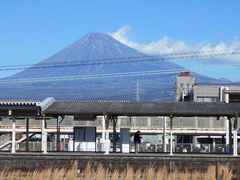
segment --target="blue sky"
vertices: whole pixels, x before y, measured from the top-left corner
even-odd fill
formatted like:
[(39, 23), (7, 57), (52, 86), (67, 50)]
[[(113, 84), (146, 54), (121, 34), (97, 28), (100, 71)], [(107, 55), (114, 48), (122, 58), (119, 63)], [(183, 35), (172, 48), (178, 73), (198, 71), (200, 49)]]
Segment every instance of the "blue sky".
[[(180, 1), (176, 0), (162, 1), (158, 0), (146, 1), (133, 0), (129, 1), (125, 0), (118, 1), (102, 0), (90, 0), (86, 1), (80, 0), (53, 0), (49, 1), (45, 0), (38, 1), (30, 0), (0, 0), (0, 66), (6, 65), (25, 64), (33, 64), (39, 62), (65, 47), (89, 32), (105, 32), (110, 33), (130, 46), (138, 47), (143, 51), (147, 49), (151, 50), (150, 54), (155, 54), (167, 52), (183, 51), (187, 49), (194, 50), (201, 49), (213, 50), (227, 48), (240, 48), (240, 25), (239, 21), (240, 17), (240, 0), (206, 0), (196, 1), (184, 0)], [(225, 70), (210, 72), (201, 72), (216, 78), (224, 77), (236, 81), (240, 81), (240, 76), (235, 72), (240, 72), (238, 68), (233, 70)], [(199, 59), (197, 63), (183, 62), (188, 67), (195, 66), (202, 67), (206, 66), (206, 60), (203, 64)], [(235, 64), (240, 63), (237, 57), (226, 57), (226, 63)], [(0, 72), (0, 78), (15, 73), (11, 71)], [(218, 61), (214, 61), (214, 65), (218, 64)], [(222, 65), (221, 60), (218, 65)]]

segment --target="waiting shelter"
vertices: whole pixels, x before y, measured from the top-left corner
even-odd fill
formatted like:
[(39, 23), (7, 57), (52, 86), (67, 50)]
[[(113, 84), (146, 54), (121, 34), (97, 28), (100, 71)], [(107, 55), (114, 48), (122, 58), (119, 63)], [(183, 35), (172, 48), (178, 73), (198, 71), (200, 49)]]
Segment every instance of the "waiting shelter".
[[(232, 134), (233, 132), (233, 155), (237, 157), (237, 127), (238, 119), (240, 112), (240, 103), (230, 103), (230, 104), (222, 102), (207, 103), (205, 102), (160, 102), (154, 101), (142, 102), (120, 101), (54, 101), (42, 112), (43, 116), (48, 117), (62, 117), (66, 115), (77, 116), (88, 116), (86, 117), (102, 116), (104, 117), (102, 121), (103, 131), (102, 136), (104, 137), (105, 149), (105, 154), (109, 153), (110, 144), (109, 137), (109, 121), (111, 120), (113, 123), (113, 132), (114, 138), (116, 133), (116, 123), (118, 116), (166, 116), (170, 118), (170, 154), (173, 154), (172, 125), (175, 117), (218, 117), (216, 118), (224, 117), (228, 119), (229, 125), (229, 144), (232, 148)], [(113, 151), (117, 150), (116, 149), (116, 142), (113, 142)], [(234, 127), (232, 133), (232, 125)]]
[[(135, 116), (164, 116), (170, 118), (170, 154), (173, 154), (172, 125), (175, 117), (216, 117), (218, 118), (223, 117), (228, 119), (229, 129), (229, 145), (232, 150), (232, 143), (233, 145), (233, 155), (237, 157), (237, 134), (238, 120), (240, 113), (240, 103), (231, 103), (217, 102), (211, 103), (201, 102), (165, 102), (149, 101), (145, 102), (117, 101), (58, 101), (53, 98), (48, 98), (43, 101), (38, 102), (20, 101), (22, 102), (8, 101), (0, 101), (0, 118), (6, 118), (6, 117), (12, 121), (12, 147), (11, 152), (15, 154), (16, 150), (15, 148), (16, 142), (16, 120), (21, 119), (26, 119), (26, 150), (28, 151), (29, 120), (29, 118), (41, 119), (42, 124), (42, 152), (47, 154), (47, 133), (46, 122), (52, 117), (57, 118), (57, 128), (58, 136), (60, 133), (60, 123), (65, 116), (74, 116), (74, 118), (88, 118), (93, 120), (98, 116), (102, 116), (102, 135), (104, 142), (105, 154), (109, 153), (110, 144), (109, 131), (109, 121), (113, 121), (113, 134), (116, 138), (116, 123), (119, 116), (126, 116), (130, 117)], [(85, 133), (81, 137), (86, 140), (79, 140), (82, 144), (90, 142), (91, 146), (95, 146), (93, 144), (96, 132), (93, 128), (86, 128), (80, 131)], [(126, 128), (121, 133), (123, 140), (120, 141), (126, 144), (122, 144), (123, 149), (127, 149), (127, 142), (129, 132)], [(113, 140), (113, 152), (116, 152), (116, 139)], [(233, 142), (232, 141), (232, 135), (233, 137)]]
[(12, 149), (11, 147), (11, 152), (14, 153), (16, 152), (16, 120), (21, 119), (26, 119), (26, 150), (28, 151), (29, 130), (29, 118), (33, 118), (40, 117), (41, 115), (41, 107), (35, 102), (26, 102), (22, 101), (22, 102), (6, 101), (1, 101), (0, 104), (0, 118), (10, 118), (12, 121), (12, 138), (11, 143)]

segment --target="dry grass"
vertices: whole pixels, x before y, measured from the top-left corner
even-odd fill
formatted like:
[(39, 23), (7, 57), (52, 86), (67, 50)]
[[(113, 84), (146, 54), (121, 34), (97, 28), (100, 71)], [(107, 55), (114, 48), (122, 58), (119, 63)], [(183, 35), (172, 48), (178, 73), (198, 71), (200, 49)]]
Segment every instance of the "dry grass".
[[(134, 170), (132, 166), (127, 165), (127, 167), (123, 170), (106, 168), (100, 163), (97, 168), (90, 163), (88, 163), (84, 170), (80, 172), (78, 168), (78, 164), (75, 162), (71, 169), (64, 169), (50, 168), (43, 170), (38, 170), (26, 172), (24, 171), (0, 171), (0, 180), (61, 180), (216, 180), (216, 167), (212, 166), (208, 167), (205, 171), (180, 171), (177, 169), (170, 171), (165, 167), (159, 168), (152, 166), (147, 167), (144, 169), (140, 169)], [(218, 172), (221, 180), (231, 180), (233, 177), (232, 170), (225, 166), (220, 166)]]

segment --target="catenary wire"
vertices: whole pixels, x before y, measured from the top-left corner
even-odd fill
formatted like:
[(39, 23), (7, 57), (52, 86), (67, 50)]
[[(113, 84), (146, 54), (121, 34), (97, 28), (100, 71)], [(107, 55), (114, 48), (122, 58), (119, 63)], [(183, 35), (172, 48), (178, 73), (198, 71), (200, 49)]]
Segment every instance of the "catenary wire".
[(96, 79), (103, 78), (120, 78), (127, 77), (146, 76), (154, 75), (173, 74), (178, 73), (184, 71), (189, 71), (208, 70), (220, 70), (231, 69), (235, 69), (240, 67), (240, 64), (236, 64), (234, 65), (214, 66), (207, 67), (207, 66), (199, 68), (185, 69), (186, 68), (182, 69), (165, 70), (145, 71), (136, 72), (118, 73), (103, 74), (93, 75), (87, 75), (73, 76), (55, 77), (35, 78), (15, 79), (0, 80), (1, 85), (2, 84), (20, 83), (24, 83), (43, 82), (53, 82), (57, 81), (76, 80)]
[(235, 49), (233, 50), (224, 52), (210, 51), (206, 53), (205, 52), (201, 52), (197, 53), (198, 52), (180, 53), (169, 54), (158, 56), (137, 56), (118, 58), (101, 59), (89, 60), (69, 61), (65, 61), (45, 63), (40, 63), (36, 65), (32, 64), (14, 65), (8, 65), (0, 66), (0, 71), (20, 70), (29, 69), (50, 68), (70, 67), (74, 66), (78, 66), (103, 65), (110, 64), (131, 63), (145, 62), (152, 61), (166, 61), (182, 59), (206, 58), (220, 56), (236, 55), (240, 54), (240, 50), (239, 49)]

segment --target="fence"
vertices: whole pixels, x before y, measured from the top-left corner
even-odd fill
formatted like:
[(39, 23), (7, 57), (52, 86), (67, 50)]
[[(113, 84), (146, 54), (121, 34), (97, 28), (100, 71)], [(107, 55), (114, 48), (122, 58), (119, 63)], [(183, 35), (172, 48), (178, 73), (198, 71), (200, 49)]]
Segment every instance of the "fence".
[[(178, 144), (173, 144), (173, 152), (178, 153), (216, 153), (223, 154), (227, 152), (228, 146), (227, 148), (225, 144), (199, 144), (195, 145), (191, 143), (176, 143)], [(161, 143), (142, 143), (140, 146), (140, 152), (145, 153), (163, 153), (164, 151), (164, 145)], [(29, 142), (29, 151), (41, 151), (41, 142)], [(69, 142), (65, 142), (60, 144), (60, 146), (59, 150), (67, 152), (68, 151), (74, 151), (72, 146)], [(48, 142), (47, 147), (48, 151), (57, 151), (58, 147), (56, 142)], [(96, 150), (94, 151), (99, 152), (104, 152), (105, 148), (103, 143), (97, 143), (95, 144)], [(26, 149), (26, 144), (27, 143), (23, 142), (18, 145), (17, 150), (21, 151), (25, 151)], [(130, 152), (135, 152), (135, 148), (133, 143), (130, 143), (130, 144), (129, 148)], [(116, 152), (121, 152), (120, 148), (120, 144), (117, 144), (116, 148)], [(170, 152), (170, 145), (166, 143), (166, 148), (167, 152)], [(111, 143), (110, 148), (110, 152), (113, 152), (113, 146)], [(240, 153), (240, 145), (238, 148), (238, 152)], [(76, 152), (84, 152), (79, 150)], [(7, 149), (9, 150), (12, 148), (10, 147)]]

